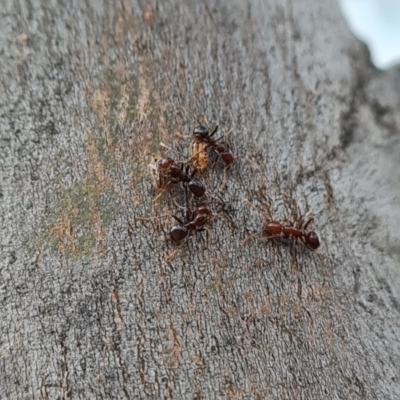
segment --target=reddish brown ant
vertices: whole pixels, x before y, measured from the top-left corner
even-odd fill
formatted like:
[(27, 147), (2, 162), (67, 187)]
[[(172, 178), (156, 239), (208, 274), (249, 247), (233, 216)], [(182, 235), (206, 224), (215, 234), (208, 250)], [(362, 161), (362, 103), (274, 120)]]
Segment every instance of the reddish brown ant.
[(189, 235), (194, 232), (205, 231), (204, 226), (211, 216), (211, 211), (207, 203), (203, 202), (198, 205), (196, 210), (193, 212), (187, 208), (186, 222), (184, 222), (176, 216), (172, 214), (172, 217), (178, 221), (179, 225), (173, 226), (170, 232), (170, 236), (173, 241), (178, 244)]
[(215, 139), (212, 136), (216, 133), (218, 129), (218, 124), (210, 134), (209, 130), (205, 126), (200, 126), (196, 127), (193, 131), (192, 154), (193, 164), (201, 171), (205, 169), (208, 163), (208, 157), (206, 152), (206, 148), (210, 147), (216, 151), (221, 157), (226, 166), (230, 166), (234, 163), (235, 159), (233, 155), (225, 143), (219, 142), (219, 140), (223, 138)]
[(305, 224), (303, 218), (302, 218), (296, 223), (297, 227), (291, 222), (269, 221), (265, 223), (263, 229), (263, 234), (268, 235), (262, 239), (267, 240), (274, 237), (281, 236), (289, 238), (292, 237), (296, 239), (296, 240), (300, 239), (305, 245), (308, 249), (315, 251), (320, 245), (320, 240), (318, 234), (314, 231), (306, 232), (307, 227), (313, 222), (314, 222), (314, 218), (310, 218)]
[(202, 181), (194, 177), (197, 172), (195, 168), (190, 174), (190, 168), (188, 164), (185, 168), (182, 162), (178, 163), (172, 158), (165, 158), (157, 161), (157, 170), (159, 175), (158, 186), (164, 188), (170, 183), (177, 183), (181, 182), (186, 185), (195, 197), (202, 197), (205, 193), (206, 189)]
[[(309, 218), (307, 222), (304, 221), (307, 214), (294, 223), (290, 222), (273, 220), (266, 220), (262, 230), (261, 235), (265, 235), (260, 240), (267, 240), (281, 237), (288, 238), (293, 238), (296, 240), (300, 240), (309, 250), (316, 252), (316, 251), (320, 245), (320, 239), (318, 235), (315, 231), (311, 231), (307, 232), (307, 228), (314, 222), (314, 218)], [(241, 246), (254, 237), (261, 234), (260, 233), (252, 235), (243, 240)], [(246, 200), (246, 203), (253, 207), (253, 205)], [(319, 257), (321, 256), (317, 253), (316, 253)]]

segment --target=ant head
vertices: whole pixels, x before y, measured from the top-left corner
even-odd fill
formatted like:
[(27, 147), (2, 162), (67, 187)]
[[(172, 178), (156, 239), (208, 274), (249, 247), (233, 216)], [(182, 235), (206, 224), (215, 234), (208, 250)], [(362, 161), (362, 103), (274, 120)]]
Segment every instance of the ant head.
[(179, 225), (177, 225), (171, 228), (170, 235), (171, 239), (176, 243), (178, 243), (182, 241), (188, 234), (188, 230), (185, 226)]
[(168, 169), (174, 162), (175, 161), (171, 158), (163, 158), (165, 159), (156, 160), (158, 168), (161, 169)]
[(209, 131), (206, 127), (202, 126), (197, 126), (193, 131), (193, 135), (195, 139), (204, 139), (208, 137), (209, 135)]
[(320, 239), (317, 233), (313, 231), (309, 232), (305, 235), (305, 240), (307, 244), (311, 249), (316, 250), (320, 245)]

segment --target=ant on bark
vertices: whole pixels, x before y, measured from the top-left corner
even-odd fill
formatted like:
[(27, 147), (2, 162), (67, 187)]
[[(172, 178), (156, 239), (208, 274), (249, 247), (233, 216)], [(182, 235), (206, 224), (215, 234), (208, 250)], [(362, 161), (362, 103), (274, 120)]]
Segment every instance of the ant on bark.
[(197, 172), (196, 168), (190, 174), (190, 168), (188, 164), (185, 168), (183, 162), (177, 163), (173, 158), (165, 158), (157, 161), (156, 160), (157, 164), (158, 180), (157, 184), (159, 188), (166, 188), (169, 184), (173, 183), (177, 183), (181, 182), (188, 187), (188, 188), (195, 197), (201, 197), (206, 193), (206, 189), (202, 181), (194, 177)]
[[(288, 238), (292, 238), (296, 240), (300, 240), (308, 249), (316, 253), (321, 260), (321, 255), (316, 251), (320, 245), (320, 239), (318, 234), (314, 231), (307, 231), (307, 228), (314, 222), (314, 218), (309, 218), (306, 223), (305, 219), (308, 214), (306, 214), (298, 220), (294, 222), (288, 221), (282, 221), (267, 219), (263, 226), (262, 232), (249, 236), (242, 241), (241, 246), (244, 246), (247, 242), (255, 237), (255, 236), (264, 235), (260, 240), (267, 240), (281, 237)], [(250, 202), (246, 199), (247, 204), (258, 211)]]
[(173, 241), (178, 244), (189, 235), (195, 232), (199, 232), (205, 230), (204, 226), (211, 216), (211, 210), (206, 202), (201, 202), (197, 207), (195, 211), (191, 211), (187, 206), (186, 218), (185, 222), (184, 222), (176, 216), (172, 214), (172, 216), (179, 224), (172, 227), (170, 232), (170, 236)]
[(208, 161), (208, 156), (206, 150), (206, 148), (210, 147), (216, 151), (221, 157), (226, 166), (228, 167), (234, 163), (235, 159), (232, 153), (229, 149), (225, 143), (219, 142), (223, 137), (223, 136), (215, 140), (212, 136), (217, 132), (218, 128), (218, 124), (210, 134), (209, 130), (203, 126), (197, 126), (193, 131), (193, 139), (191, 151), (192, 155), (193, 164), (198, 170), (203, 171), (207, 167)]

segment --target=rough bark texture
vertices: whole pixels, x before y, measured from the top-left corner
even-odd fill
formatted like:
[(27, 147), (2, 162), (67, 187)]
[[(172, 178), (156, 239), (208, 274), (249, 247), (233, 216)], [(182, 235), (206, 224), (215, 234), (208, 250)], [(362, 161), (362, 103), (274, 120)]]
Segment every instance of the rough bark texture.
[[(0, 273), (0, 398), (5, 399), (173, 398), (192, 399), (400, 399), (400, 279), (399, 70), (381, 73), (371, 67), (366, 49), (349, 34), (335, 2), (326, 0), (197, 2), (83, 1), (63, 2), (2, 0), (1, 4), (0, 47), (1, 268)], [(186, 245), (176, 248), (167, 237), (173, 222), (171, 216), (144, 222), (137, 217), (184, 213), (176, 206), (185, 204), (182, 190), (176, 188), (152, 207), (154, 191), (148, 167), (151, 157), (166, 152), (160, 142), (172, 148), (170, 154), (181, 159), (187, 158), (191, 131), (198, 121), (212, 126), (219, 122), (222, 133), (233, 130), (228, 139), (239, 162), (225, 174), (218, 158), (204, 177), (210, 193), (224, 202), (211, 198), (214, 218), (209, 234), (192, 236)], [(250, 242), (242, 249), (239, 245), (246, 236), (261, 229), (263, 216), (244, 204), (245, 197), (276, 218), (293, 220), (310, 209), (322, 238), (322, 260), (302, 246), (279, 242)]]

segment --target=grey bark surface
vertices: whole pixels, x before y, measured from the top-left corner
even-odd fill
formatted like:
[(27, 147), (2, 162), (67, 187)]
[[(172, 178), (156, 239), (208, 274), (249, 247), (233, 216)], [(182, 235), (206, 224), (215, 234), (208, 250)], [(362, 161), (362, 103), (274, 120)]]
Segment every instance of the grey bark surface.
[[(195, 399), (400, 399), (400, 272), (400, 141), (400, 70), (380, 72), (371, 67), (366, 49), (348, 32), (335, 2), (325, 0), (204, 2), (168, 0), (161, 2), (59, 2), (2, 0), (1, 5), (0, 44), (0, 230), (0, 399), (174, 398)], [(217, 158), (205, 177), (215, 218), (207, 234), (193, 235), (185, 246), (173, 246), (167, 234), (174, 221), (170, 216), (143, 222), (140, 218), (174, 213), (183, 216), (184, 195), (178, 187), (152, 205), (155, 192), (148, 165), (152, 157), (167, 153), (184, 160), (188, 157), (191, 130), (200, 122), (212, 126), (218, 122), (222, 133), (233, 132), (227, 137), (238, 162), (226, 174)], [(315, 228), (322, 237), (321, 260), (299, 244), (253, 240), (241, 249), (241, 240), (262, 228), (263, 215), (245, 205), (245, 198), (275, 218), (293, 220), (310, 210), (315, 217)]]

